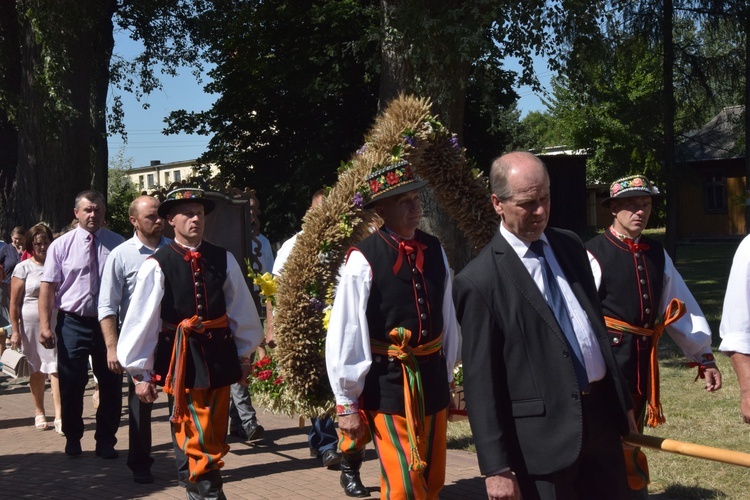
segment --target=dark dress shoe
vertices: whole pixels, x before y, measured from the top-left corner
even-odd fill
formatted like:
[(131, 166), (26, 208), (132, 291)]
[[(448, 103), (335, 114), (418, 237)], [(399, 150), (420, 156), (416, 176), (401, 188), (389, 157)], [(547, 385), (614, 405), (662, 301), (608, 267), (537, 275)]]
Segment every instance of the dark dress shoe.
[(76, 457), (82, 455), (82, 450), (80, 440), (70, 439), (66, 441), (65, 454), (70, 457)]
[(247, 435), (244, 430), (236, 428), (231, 428), (230, 431), (230, 435), (236, 437), (240, 439), (245, 440), (247, 439)]
[(246, 441), (252, 441), (261, 439), (264, 435), (264, 427), (258, 424), (255, 424), (247, 429), (246, 434), (247, 434)]
[(340, 454), (336, 452), (336, 450), (330, 449), (324, 451), (321, 457), (322, 458), (323, 466), (327, 468), (332, 469), (336, 468), (341, 462), (341, 458)]
[(97, 447), (95, 451), (96, 456), (98, 456), (104, 459), (114, 459), (118, 458), (119, 454), (113, 447), (100, 447), (102, 448)]
[(142, 484), (148, 484), (154, 482), (154, 478), (150, 470), (144, 470), (140, 471), (133, 471), (133, 479), (135, 483)]

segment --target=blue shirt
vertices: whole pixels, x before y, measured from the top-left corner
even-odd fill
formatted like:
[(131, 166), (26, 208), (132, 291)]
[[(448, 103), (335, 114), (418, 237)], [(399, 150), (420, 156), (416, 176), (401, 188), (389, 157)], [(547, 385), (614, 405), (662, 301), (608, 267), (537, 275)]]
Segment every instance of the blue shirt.
[(114, 249), (109, 255), (105, 264), (102, 276), (98, 304), (98, 317), (100, 321), (106, 317), (119, 314), (119, 324), (121, 325), (129, 306), (136, 283), (136, 276), (143, 262), (159, 248), (169, 244), (169, 239), (162, 237), (157, 248), (150, 248), (135, 235), (133, 237)]

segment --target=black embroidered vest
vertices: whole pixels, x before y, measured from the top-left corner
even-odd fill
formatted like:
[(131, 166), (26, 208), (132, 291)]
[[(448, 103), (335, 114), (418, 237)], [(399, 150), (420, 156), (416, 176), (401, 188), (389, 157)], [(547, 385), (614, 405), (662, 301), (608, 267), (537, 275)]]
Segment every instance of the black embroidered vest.
[[(187, 250), (174, 242), (157, 250), (151, 258), (157, 260), (165, 278), (165, 292), (161, 302), (161, 317), (164, 326), (156, 349), (154, 369), (156, 382), (163, 385), (170, 363), (175, 334), (174, 327), (183, 320), (196, 316), (205, 321), (220, 318), (227, 312), (223, 288), (226, 278), (227, 254), (225, 249), (203, 241), (199, 247), (200, 259), (186, 259)], [(204, 334), (190, 334), (186, 373), (186, 388), (217, 388), (237, 382), (241, 375), (236, 346), (230, 328), (207, 329)]]
[[(632, 252), (626, 243), (621, 241), (607, 229), (604, 233), (587, 242), (587, 249), (596, 257), (602, 272), (602, 281), (599, 292), (604, 315), (644, 328), (653, 328), (655, 320), (664, 312), (659, 310), (662, 292), (665, 260), (663, 247), (656, 241), (642, 235), (639, 240), (639, 244), (645, 244), (649, 249)], [(611, 346), (632, 394), (646, 395), (649, 369), (649, 349), (651, 338), (627, 333), (610, 331)]]
[[(423, 272), (418, 271), (413, 262), (404, 260), (396, 275), (393, 270), (398, 258), (398, 243), (383, 229), (360, 242), (357, 248), (371, 265), (373, 280), (366, 312), (370, 337), (378, 341), (391, 343), (388, 333), (395, 327), (404, 327), (412, 332), (410, 345), (415, 346), (423, 344), (440, 336), (443, 328), (443, 318), (442, 305), (446, 270), (443, 261), (441, 247), (437, 238), (420, 231), (416, 231), (415, 240), (425, 245)], [(387, 356), (373, 353), (371, 367), (366, 377), (361, 403), (363, 409), (404, 415), (403, 378), (400, 362)], [(418, 358), (422, 380), (426, 414), (433, 414), (445, 408), (449, 402), (446, 362), (442, 350), (434, 354)]]

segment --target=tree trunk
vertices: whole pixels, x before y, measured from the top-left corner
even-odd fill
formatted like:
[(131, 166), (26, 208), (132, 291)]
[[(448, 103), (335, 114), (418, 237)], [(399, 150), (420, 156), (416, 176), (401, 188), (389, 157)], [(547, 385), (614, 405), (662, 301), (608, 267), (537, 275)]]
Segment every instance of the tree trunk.
[[(0, 2), (0, 51), (4, 60), (0, 64), (2, 79), (0, 86), (5, 92), (9, 100), (0, 110), (0, 213), (5, 211), (12, 184), (15, 179), (18, 160), (18, 132), (16, 126), (11, 117), (16, 111), (19, 100), (9, 101), (14, 97), (18, 98), (21, 85), (19, 23), (15, 8), (15, 2)], [(7, 240), (10, 234), (8, 229), (0, 226), (0, 239)]]
[(663, 76), (664, 120), (665, 149), (664, 164), (666, 182), (666, 223), (665, 250), (675, 262), (677, 258), (677, 232), (678, 220), (677, 216), (678, 202), (678, 177), (675, 165), (675, 153), (674, 121), (675, 111), (673, 73), (674, 60), (673, 25), (673, 7), (672, 0), (664, 0), (663, 7), (662, 30), (664, 41)]
[[(18, 225), (29, 226), (42, 220), (58, 230), (70, 222), (76, 193), (88, 189), (95, 189), (106, 195), (108, 155), (106, 137), (106, 100), (109, 78), (109, 64), (114, 44), (112, 17), (117, 7), (113, 0), (60, 1), (54, 2), (27, 2), (28, 15), (22, 14), (21, 63), (22, 82), (18, 115), (18, 169), (8, 202), (7, 210), (2, 214), (2, 229)], [(64, 57), (65, 64), (50, 69), (46, 60), (49, 51)], [(46, 36), (40, 37), (33, 23), (55, 23), (42, 31)], [(54, 96), (54, 89), (63, 89), (64, 95)], [(46, 81), (39, 75), (52, 76), (54, 81)]]
[[(393, 0), (382, 0), (383, 22), (383, 38), (381, 57), (380, 110), (401, 93), (413, 93), (432, 99), (433, 111), (450, 130), (458, 135), (461, 144), (465, 110), (466, 84), (471, 66), (459, 57), (458, 39), (442, 38), (438, 41), (430, 41), (429, 34), (420, 32), (419, 20), (408, 26), (415, 31), (406, 36), (395, 26), (394, 19), (400, 8), (413, 8), (406, 3)], [(471, 259), (472, 255), (465, 236), (459, 230), (453, 220), (427, 189), (422, 196), (424, 212), (421, 229), (439, 238), (443, 245), (452, 268), (457, 272)], [(437, 67), (432, 63), (416, 60), (410, 47), (405, 38), (415, 43), (429, 44), (432, 61), (443, 61), (443, 66)], [(423, 16), (431, 16), (430, 9), (426, 6), (422, 10)], [(403, 18), (397, 25), (403, 26)]]

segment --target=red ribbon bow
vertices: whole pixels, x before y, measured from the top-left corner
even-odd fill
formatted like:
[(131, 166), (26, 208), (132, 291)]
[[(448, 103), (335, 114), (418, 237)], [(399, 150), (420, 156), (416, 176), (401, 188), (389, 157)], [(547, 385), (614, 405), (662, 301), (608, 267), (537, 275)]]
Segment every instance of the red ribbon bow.
[(197, 251), (187, 250), (186, 255), (185, 253), (184, 260), (186, 261), (195, 260), (199, 260), (201, 257), (201, 253)]
[(416, 254), (415, 262), (415, 266), (421, 274), (423, 271), (424, 258), (423, 251), (427, 246), (414, 240), (400, 240), (398, 248), (398, 257), (393, 269), (394, 274), (397, 274), (403, 264), (404, 260), (408, 260), (409, 256)]
[(645, 251), (649, 249), (648, 245), (644, 243), (636, 243), (633, 239), (629, 238), (624, 238), (622, 241), (628, 245), (630, 251), (634, 253), (641, 251)]

